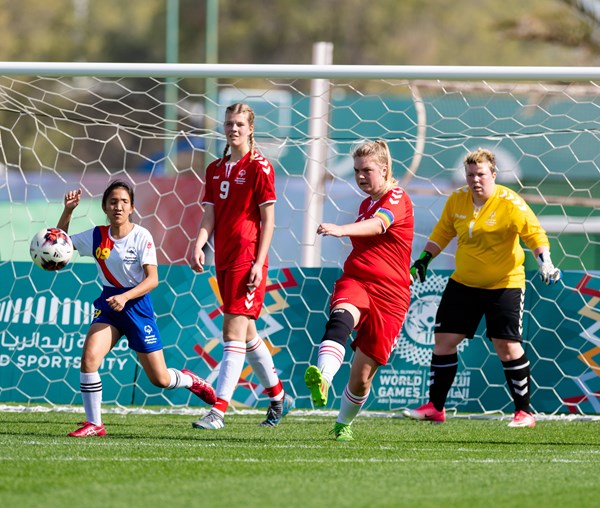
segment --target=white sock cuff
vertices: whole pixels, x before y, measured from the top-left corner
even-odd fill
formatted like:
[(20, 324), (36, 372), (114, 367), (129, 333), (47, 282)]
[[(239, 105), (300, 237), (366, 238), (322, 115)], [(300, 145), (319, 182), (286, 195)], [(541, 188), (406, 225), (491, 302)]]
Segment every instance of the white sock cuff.
[(331, 340), (325, 340), (320, 343), (319, 348), (319, 355), (325, 354), (333, 356), (339, 361), (340, 365), (343, 363), (345, 352), (345, 346), (335, 341)]
[(182, 387), (187, 388), (191, 387), (193, 383), (192, 377), (184, 373), (177, 369), (173, 368), (167, 368), (170, 378), (169, 385), (165, 389), (169, 390)]
[(255, 350), (260, 347), (263, 342), (260, 336), (256, 334), (256, 337), (246, 343), (246, 350), (247, 352), (251, 352)]
[(343, 363), (345, 351), (345, 347), (334, 341), (330, 340), (326, 340), (320, 343), (318, 355), (317, 365), (327, 383), (331, 385), (333, 378), (339, 370)]
[(87, 384), (95, 383), (99, 383), (101, 380), (100, 376), (98, 371), (89, 373), (84, 372), (80, 372), (80, 383)]
[(363, 405), (369, 397), (370, 391), (368, 392), (363, 396), (358, 396), (353, 394), (350, 390), (348, 386), (347, 384), (344, 390), (344, 396), (347, 400), (353, 404), (359, 405)]

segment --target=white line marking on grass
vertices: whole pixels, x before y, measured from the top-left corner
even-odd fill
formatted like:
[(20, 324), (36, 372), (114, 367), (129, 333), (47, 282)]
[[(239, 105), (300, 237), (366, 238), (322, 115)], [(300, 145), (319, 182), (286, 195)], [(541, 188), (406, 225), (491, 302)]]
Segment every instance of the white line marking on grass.
[[(75, 446), (113, 448), (134, 450), (140, 448), (171, 449), (175, 448), (195, 450), (210, 449), (237, 449), (258, 450), (269, 449), (292, 450), (296, 449), (311, 450), (332, 450), (331, 443), (317, 444), (279, 444), (268, 442), (231, 443), (227, 442), (173, 442), (164, 443), (146, 442), (125, 443), (119, 440), (100, 439), (81, 441), (68, 441)], [(347, 450), (368, 452), (389, 451), (395, 451), (402, 454), (413, 453), (419, 455), (426, 453), (497, 454), (502, 454), (506, 452), (503, 448), (466, 448), (462, 446), (458, 448), (424, 447), (415, 447), (407, 448), (400, 445), (396, 446), (371, 446), (354, 443)], [(575, 455), (579, 457), (590, 457), (582, 462), (593, 462), (596, 455), (600, 455), (600, 450), (583, 448), (561, 451), (560, 455)], [(528, 452), (532, 455), (545, 455), (532, 461), (539, 462), (558, 461), (563, 459), (547, 459), (548, 454), (557, 455), (556, 449), (551, 445)], [(22, 442), (23, 445), (46, 447), (55, 446), (66, 447), (65, 441), (43, 441), (31, 440)], [(493, 462), (498, 459), (470, 459), (466, 457), (458, 461), (480, 460)], [(401, 459), (407, 461), (414, 460), (423, 462), (423, 460), (418, 459)], [(567, 462), (579, 462), (571, 459), (564, 459)]]
[[(376, 463), (413, 463), (458, 464), (525, 464), (558, 463), (586, 464), (594, 461), (562, 459), (536, 460), (528, 458), (518, 459), (450, 459), (381, 458), (316, 458), (312, 459), (308, 458), (276, 459), (270, 458), (265, 459), (251, 458), (199, 457), (174, 458), (168, 457), (169, 462), (182, 462), (186, 463), (199, 462), (213, 462), (248, 463), (264, 463), (269, 464), (284, 463), (289, 464), (312, 463), (324, 464), (333, 463), (348, 463), (352, 464), (361, 463), (365, 464)], [(19, 457), (15, 458), (7, 457), (0, 457), (0, 461), (20, 463), (27, 462), (112, 462), (164, 462), (165, 457), (146, 458), (142, 457), (107, 457), (103, 458), (71, 457), (57, 457), (39, 458)]]
[[(166, 415), (170, 414), (177, 415), (204, 416), (208, 410), (204, 408), (176, 407), (168, 406), (163, 408), (154, 409), (139, 407), (130, 408), (126, 407), (103, 407), (103, 413), (119, 415), (137, 414), (142, 415)], [(46, 413), (50, 412), (65, 413), (83, 413), (83, 407), (74, 405), (49, 405), (45, 406), (39, 405), (35, 406), (18, 404), (0, 404), (0, 412), (12, 413), (17, 412), (37, 412)], [(506, 421), (512, 419), (512, 413), (489, 412), (485, 413), (457, 413), (455, 409), (447, 409), (447, 420), (458, 419)], [(572, 422), (577, 421), (600, 421), (600, 415), (570, 414), (553, 414), (535, 413), (537, 422), (550, 421)], [(295, 409), (289, 413), (288, 417), (300, 420), (305, 417), (312, 418), (322, 421), (322, 417), (333, 417), (338, 415), (338, 410), (312, 409)], [(391, 418), (408, 420), (401, 414), (402, 408), (395, 408), (388, 411), (380, 411), (362, 410), (358, 418)], [(232, 415), (263, 415), (265, 408), (255, 409), (242, 409), (232, 408)]]

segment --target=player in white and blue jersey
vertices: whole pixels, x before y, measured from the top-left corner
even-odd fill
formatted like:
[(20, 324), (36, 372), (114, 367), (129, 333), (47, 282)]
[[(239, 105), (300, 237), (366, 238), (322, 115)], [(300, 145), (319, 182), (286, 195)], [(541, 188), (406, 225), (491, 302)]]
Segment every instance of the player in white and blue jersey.
[[(158, 274), (156, 249), (151, 233), (146, 229), (131, 222), (131, 216), (134, 210), (134, 193), (132, 187), (125, 181), (114, 181), (105, 189), (102, 200), (102, 206), (110, 225), (95, 227), (83, 232), (71, 235), (74, 246), (82, 256), (91, 256), (95, 258), (103, 288), (101, 295), (94, 303), (95, 309), (94, 317), (84, 343), (81, 362), (80, 385), (87, 420), (68, 436), (75, 437), (104, 436), (106, 432), (101, 418), (102, 384), (99, 369), (105, 357), (123, 336), (127, 338), (129, 347), (135, 351), (141, 364), (149, 379), (156, 386), (167, 389), (183, 387), (190, 390), (208, 404), (213, 404), (216, 400), (215, 392), (211, 385), (187, 369), (178, 370), (166, 367), (160, 335), (155, 319), (150, 293), (158, 284)], [(73, 210), (80, 204), (81, 192), (80, 188), (65, 194), (63, 212), (57, 226), (68, 232)]]

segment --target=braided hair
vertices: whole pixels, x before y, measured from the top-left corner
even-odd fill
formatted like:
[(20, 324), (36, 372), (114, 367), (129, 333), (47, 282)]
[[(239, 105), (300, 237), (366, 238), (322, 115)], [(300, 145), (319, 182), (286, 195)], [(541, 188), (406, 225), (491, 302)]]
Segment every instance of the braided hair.
[[(244, 103), (236, 103), (227, 107), (225, 116), (245, 113), (247, 115), (247, 119), (250, 127), (254, 127), (255, 114), (252, 108), (248, 105)], [(254, 161), (255, 153), (255, 145), (254, 134), (252, 131), (248, 136), (250, 148), (250, 159)], [(226, 143), (221, 160), (220, 165), (225, 159), (228, 153), (230, 147), (229, 143)]]

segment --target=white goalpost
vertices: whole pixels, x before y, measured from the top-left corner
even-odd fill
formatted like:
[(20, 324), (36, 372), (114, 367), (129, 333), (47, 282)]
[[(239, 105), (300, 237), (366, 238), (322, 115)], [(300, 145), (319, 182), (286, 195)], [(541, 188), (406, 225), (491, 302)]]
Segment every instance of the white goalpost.
[[(0, 62), (0, 233), (0, 404), (53, 407), (79, 404), (78, 360), (98, 287), (93, 263), (77, 257), (60, 273), (43, 272), (29, 261), (28, 245), (35, 231), (57, 223), (65, 191), (80, 186), (84, 198), (71, 223), (73, 233), (106, 222), (98, 200), (107, 183), (116, 178), (128, 179), (136, 186), (136, 221), (152, 230), (158, 248), (160, 286), (152, 293), (168, 363), (193, 369), (208, 380), (215, 380), (222, 352), (220, 303), (213, 272), (195, 276), (186, 263), (200, 220), (204, 167), (223, 150), (223, 110), (232, 102), (248, 102), (256, 113), (255, 136), (258, 150), (270, 159), (277, 173), (276, 230), (270, 253), (268, 295), (258, 324), (272, 351), (283, 382), (303, 409), (312, 408), (301, 378), (307, 366), (314, 362), (328, 312), (328, 297), (351, 246), (347, 241), (329, 238), (317, 241), (314, 230), (320, 221), (341, 223), (353, 221), (362, 196), (353, 182), (352, 146), (365, 139), (386, 139), (393, 154), (394, 174), (416, 206), (413, 257), (419, 254), (451, 191), (463, 184), (462, 160), (468, 151), (482, 146), (498, 154), (499, 182), (517, 191), (533, 208), (550, 236), (553, 260), (566, 274), (559, 288), (548, 289), (537, 281), (535, 259), (528, 253), (525, 340), (533, 377), (532, 406), (537, 413), (562, 417), (592, 417), (600, 412), (600, 123), (600, 68), (529, 67), (371, 66), (330, 65), (326, 46), (317, 65), (145, 64)], [(452, 247), (433, 262), (429, 279), (414, 290), (410, 313), (389, 364), (379, 370), (367, 409), (388, 412), (417, 404), (427, 397), (427, 374), (433, 343), (433, 319), (441, 291), (454, 265)], [(481, 415), (511, 413), (511, 401), (499, 362), (482, 332), (461, 351), (459, 373), (448, 402), (457, 412)], [(120, 344), (101, 368), (106, 404), (117, 407), (193, 409), (195, 401), (186, 394), (158, 391), (145, 379), (127, 346)], [(267, 398), (251, 370), (247, 369), (234, 397), (239, 410), (264, 405)], [(332, 388), (331, 405), (338, 404), (345, 370)], [(217, 95), (207, 92), (207, 80), (217, 81)], [(343, 370), (349, 367), (350, 349)]]

